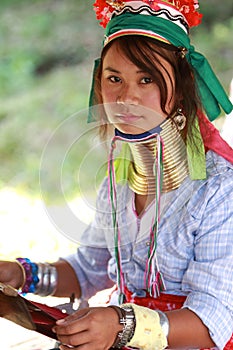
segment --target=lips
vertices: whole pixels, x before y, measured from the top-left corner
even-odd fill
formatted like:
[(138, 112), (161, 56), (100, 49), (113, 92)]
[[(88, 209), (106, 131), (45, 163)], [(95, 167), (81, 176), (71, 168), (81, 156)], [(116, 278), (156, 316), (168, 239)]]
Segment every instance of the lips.
[(124, 123), (126, 123), (131, 124), (137, 122), (140, 118), (141, 120), (141, 116), (129, 113), (116, 113), (115, 116), (118, 120)]

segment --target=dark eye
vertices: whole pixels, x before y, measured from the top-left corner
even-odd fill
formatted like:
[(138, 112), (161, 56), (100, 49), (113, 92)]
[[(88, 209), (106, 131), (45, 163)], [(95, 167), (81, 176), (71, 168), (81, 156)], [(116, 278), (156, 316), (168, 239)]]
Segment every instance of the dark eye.
[(121, 80), (119, 77), (115, 76), (112, 76), (108, 77), (108, 79), (109, 80), (113, 83), (117, 83), (122, 81)]
[(141, 79), (141, 83), (144, 84), (149, 84), (153, 82), (152, 78), (148, 77), (144, 77)]

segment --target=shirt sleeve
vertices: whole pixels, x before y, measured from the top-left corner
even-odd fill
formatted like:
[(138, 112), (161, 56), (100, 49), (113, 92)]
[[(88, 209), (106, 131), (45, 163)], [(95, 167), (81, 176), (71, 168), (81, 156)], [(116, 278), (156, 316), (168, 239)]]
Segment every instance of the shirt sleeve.
[(233, 171), (228, 171), (220, 176), (215, 176), (199, 189), (199, 201), (192, 208), (192, 214), (194, 221), (199, 222), (198, 227), (195, 233), (193, 259), (191, 259), (187, 270), (184, 275), (182, 284), (184, 289), (189, 292), (184, 306), (195, 312), (201, 319), (208, 328), (211, 337), (219, 349), (223, 349), (225, 345), (231, 337), (233, 330)]
[(114, 283), (109, 278), (107, 271), (107, 266), (109, 259), (109, 252), (105, 249), (99, 249), (87, 246), (82, 246), (77, 249), (77, 253), (64, 258), (73, 268), (76, 274), (80, 284), (82, 293), (81, 298), (86, 300), (95, 295), (98, 291), (112, 287)]

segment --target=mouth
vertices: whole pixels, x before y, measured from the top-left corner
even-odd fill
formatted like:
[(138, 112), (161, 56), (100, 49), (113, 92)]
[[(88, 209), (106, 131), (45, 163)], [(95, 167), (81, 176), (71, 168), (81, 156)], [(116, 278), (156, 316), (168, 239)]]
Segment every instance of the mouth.
[(117, 119), (123, 123), (132, 124), (140, 120), (142, 117), (141, 115), (137, 115), (129, 113), (116, 113), (115, 116)]

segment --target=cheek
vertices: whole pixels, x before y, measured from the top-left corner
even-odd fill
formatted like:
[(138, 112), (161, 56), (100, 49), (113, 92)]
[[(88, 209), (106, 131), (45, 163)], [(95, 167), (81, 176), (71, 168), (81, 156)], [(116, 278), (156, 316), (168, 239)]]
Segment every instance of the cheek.
[(103, 82), (102, 82), (101, 86), (101, 90), (102, 98), (104, 103), (115, 102), (116, 100), (115, 94), (116, 95), (111, 87), (107, 84)]
[[(102, 100), (105, 105), (104, 104), (104, 108), (108, 121), (108, 122), (112, 122), (112, 117), (111, 119), (112, 112), (111, 107), (111, 103), (116, 101), (114, 98), (114, 94), (112, 90), (109, 86), (109, 84), (106, 84), (103, 80), (101, 83), (101, 88)], [(110, 106), (109, 104), (110, 102)]]
[(155, 89), (149, 93), (145, 94), (144, 95), (142, 100), (144, 105), (153, 110), (157, 111), (161, 111), (161, 106), (160, 91), (159, 93), (158, 89)]
[(102, 93), (103, 103), (109, 103), (114, 101), (114, 99), (111, 92), (110, 91), (106, 91), (102, 90)]

